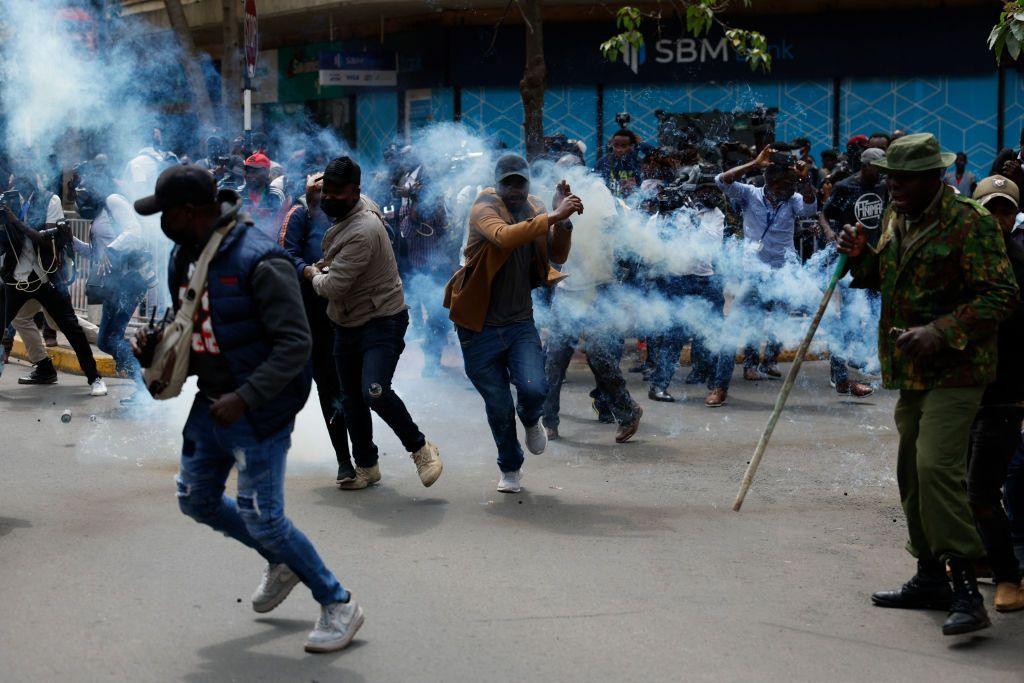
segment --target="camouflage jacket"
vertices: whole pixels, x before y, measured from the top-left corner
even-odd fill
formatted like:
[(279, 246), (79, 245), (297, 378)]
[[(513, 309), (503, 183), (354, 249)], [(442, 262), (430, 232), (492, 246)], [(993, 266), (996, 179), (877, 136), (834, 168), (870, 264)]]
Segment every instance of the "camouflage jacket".
[[(997, 363), (997, 331), (999, 323), (1010, 315), (1018, 298), (1018, 288), (998, 226), (989, 212), (973, 200), (960, 196), (944, 185), (943, 194), (917, 221), (901, 246), (895, 227), (895, 214), (891, 205), (884, 214), (878, 247), (851, 261), (853, 286), (880, 290), (882, 304), (879, 325), (879, 354), (885, 388), (915, 390), (986, 385), (995, 378)], [(930, 324), (941, 332), (947, 344), (934, 355), (911, 360), (897, 349), (892, 328), (906, 329)]]

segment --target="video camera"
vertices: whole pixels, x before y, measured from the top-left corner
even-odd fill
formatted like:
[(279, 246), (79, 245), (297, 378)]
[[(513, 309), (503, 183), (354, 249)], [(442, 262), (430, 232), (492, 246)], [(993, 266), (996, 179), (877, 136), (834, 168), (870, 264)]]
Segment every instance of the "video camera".
[[(21, 194), (17, 191), (13, 190), (0, 194), (0, 208), (9, 208), (14, 214), (20, 214), (22, 209)], [(0, 223), (6, 224), (6, 211), (0, 211)]]
[(42, 229), (37, 231), (39, 236), (43, 239), (57, 240), (61, 235), (68, 236), (71, 234), (69, 225), (65, 219), (60, 219), (55, 224), (55, 228)]
[(714, 185), (715, 174), (702, 172), (691, 178), (680, 179), (670, 184), (664, 186), (660, 189), (656, 198), (659, 212), (666, 213), (674, 211), (688, 204), (696, 191), (700, 186)]
[(556, 161), (568, 154), (578, 157), (582, 160), (583, 156), (583, 152), (580, 141), (575, 139), (569, 139), (565, 134), (557, 134), (544, 137), (545, 158)]

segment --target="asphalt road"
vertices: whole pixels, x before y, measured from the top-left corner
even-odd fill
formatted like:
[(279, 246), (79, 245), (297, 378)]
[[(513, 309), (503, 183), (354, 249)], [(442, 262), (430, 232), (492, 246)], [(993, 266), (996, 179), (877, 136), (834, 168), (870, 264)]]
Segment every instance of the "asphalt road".
[[(263, 570), (259, 556), (179, 514), (173, 482), (186, 401), (127, 410), (117, 402), (131, 387), (115, 380), (109, 398), (90, 399), (82, 378), (64, 376), (56, 387), (21, 387), (15, 379), (26, 368), (10, 364), (0, 380), (0, 678), (7, 681), (881, 681), (1024, 681), (1024, 614), (993, 615), (994, 627), (975, 637), (945, 638), (938, 631), (944, 614), (880, 610), (868, 604), (871, 590), (897, 586), (913, 572), (913, 561), (902, 549), (905, 531), (894, 478), (895, 432), (891, 417), (894, 396), (883, 392), (860, 402), (843, 399), (827, 387), (827, 363), (810, 363), (792, 397), (742, 513), (729, 507), (780, 383), (736, 383), (727, 408), (703, 408), (701, 392), (676, 384), (677, 405), (649, 403), (635, 375), (631, 382), (647, 413), (632, 443), (616, 446), (613, 427), (595, 423), (586, 394), (591, 386), (585, 366), (574, 364), (563, 398), (562, 439), (527, 461), (522, 495), (497, 494), (494, 451), (479, 398), (454, 366), (437, 380), (419, 380), (420, 355), (413, 347), (406, 354), (396, 383), (417, 421), (442, 450), (446, 471), (435, 487), (424, 489), (394, 436), (381, 428), (383, 485), (358, 493), (334, 488), (332, 458), (314, 400), (299, 418), (289, 464), (288, 511), (366, 610), (367, 623), (350, 649), (333, 655), (306, 655), (301, 645), (319, 610), (301, 585), (271, 616), (253, 614), (247, 601)], [(59, 421), (66, 407), (74, 413), (70, 424)]]

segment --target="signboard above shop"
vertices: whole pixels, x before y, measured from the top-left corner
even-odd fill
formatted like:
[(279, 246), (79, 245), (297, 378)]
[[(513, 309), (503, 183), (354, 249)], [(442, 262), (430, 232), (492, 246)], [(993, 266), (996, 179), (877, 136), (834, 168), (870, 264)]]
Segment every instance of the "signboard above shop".
[(397, 60), (395, 52), (329, 51), (321, 51), (319, 55), (319, 87), (336, 86), (366, 86), (393, 87), (397, 85)]

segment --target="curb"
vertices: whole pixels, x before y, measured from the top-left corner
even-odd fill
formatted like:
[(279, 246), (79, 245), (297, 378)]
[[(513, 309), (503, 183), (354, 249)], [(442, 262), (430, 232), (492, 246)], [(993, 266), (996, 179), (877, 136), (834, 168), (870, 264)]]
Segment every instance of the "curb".
[[(66, 373), (78, 375), (84, 375), (78, 362), (76, 354), (71, 348), (65, 346), (47, 347), (47, 353), (53, 361), (55, 368)], [(116, 364), (113, 357), (99, 351), (93, 347), (93, 353), (100, 375), (107, 378), (116, 377)], [(20, 337), (15, 336), (14, 342), (11, 353), (12, 357), (28, 361), (28, 357), (25, 346)], [(822, 360), (828, 358), (827, 352), (821, 351), (808, 351), (805, 361)], [(795, 355), (795, 349), (784, 349), (780, 355), (779, 362), (792, 362)], [(688, 346), (683, 351), (681, 358), (681, 365), (690, 365), (690, 350)], [(737, 362), (741, 364), (744, 356), (740, 352), (737, 356)]]
[[(84, 376), (76, 355), (72, 348), (63, 346), (47, 347), (46, 350), (56, 369), (66, 373)], [(116, 377), (116, 363), (112, 356), (99, 351), (93, 347), (93, 354), (99, 374), (103, 377), (107, 378)], [(26, 348), (20, 337), (15, 336), (10, 356), (23, 360), (29, 360)]]

